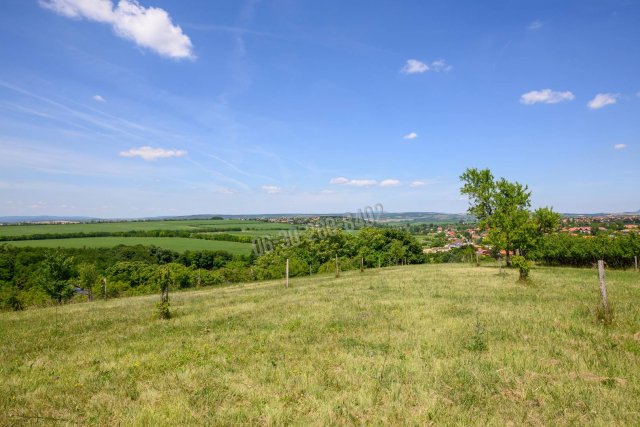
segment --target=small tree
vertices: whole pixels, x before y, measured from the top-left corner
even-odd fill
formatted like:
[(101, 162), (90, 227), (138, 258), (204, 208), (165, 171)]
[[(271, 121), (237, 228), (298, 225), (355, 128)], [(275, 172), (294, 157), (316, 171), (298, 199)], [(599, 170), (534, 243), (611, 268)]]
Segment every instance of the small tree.
[(85, 263), (78, 266), (79, 278), (79, 286), (88, 292), (88, 300), (91, 301), (93, 300), (93, 289), (96, 284), (98, 280), (98, 276), (96, 268), (94, 264)]
[(170, 312), (169, 293), (169, 288), (173, 280), (171, 269), (167, 266), (163, 266), (159, 268), (157, 281), (160, 289), (161, 295), (161, 299), (158, 305), (160, 319), (170, 319), (171, 316)]
[(55, 252), (47, 255), (42, 264), (42, 268), (40, 278), (40, 282), (43, 289), (47, 295), (60, 305), (72, 297), (74, 292), (72, 287), (68, 283), (73, 274), (73, 268), (72, 259), (65, 257), (61, 252)]

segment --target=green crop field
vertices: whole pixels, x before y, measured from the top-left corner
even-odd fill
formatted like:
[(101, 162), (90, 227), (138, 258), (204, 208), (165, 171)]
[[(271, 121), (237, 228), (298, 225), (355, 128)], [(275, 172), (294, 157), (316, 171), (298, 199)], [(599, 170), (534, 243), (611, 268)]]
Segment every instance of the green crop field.
[(129, 425), (595, 425), (638, 425), (640, 410), (640, 273), (608, 270), (609, 296), (615, 307), (614, 323), (608, 327), (595, 320), (599, 297), (597, 273), (592, 269), (534, 268), (530, 284), (518, 283), (516, 270), (500, 277), (496, 268), (440, 264), (350, 272), (337, 279), (330, 275), (294, 279), (286, 290), (281, 281), (238, 285), (171, 294), (172, 320), (156, 319), (158, 295), (0, 313), (0, 424)]
[(3, 243), (19, 247), (80, 248), (86, 247), (99, 248), (97, 247), (108, 248), (113, 247), (121, 244), (126, 245), (142, 245), (146, 246), (155, 245), (155, 246), (179, 252), (183, 252), (187, 250), (224, 250), (234, 254), (249, 254), (252, 250), (252, 245), (249, 243), (244, 243), (185, 238), (163, 237), (89, 237), (87, 238), (49, 239), (41, 240), (31, 240), (4, 242)]
[(54, 234), (69, 233), (92, 232), (120, 232), (136, 230), (193, 230), (203, 228), (221, 229), (230, 228), (246, 228), (264, 230), (273, 230), (290, 228), (288, 224), (269, 223), (260, 221), (242, 220), (175, 220), (173, 221), (133, 221), (94, 223), (35, 225), (14, 225), (0, 226), (0, 236), (17, 236), (37, 234)]

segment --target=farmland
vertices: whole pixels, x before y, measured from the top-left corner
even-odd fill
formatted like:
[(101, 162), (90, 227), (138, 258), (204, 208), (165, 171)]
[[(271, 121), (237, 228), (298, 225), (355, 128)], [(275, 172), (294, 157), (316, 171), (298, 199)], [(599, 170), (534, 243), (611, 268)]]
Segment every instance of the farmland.
[[(189, 232), (204, 234), (224, 233), (247, 237), (274, 235), (291, 227), (290, 225), (248, 220), (171, 220), (169, 221), (139, 221), (101, 222), (66, 224), (44, 224), (0, 226), (0, 238), (4, 238), (7, 243), (17, 247), (78, 248), (107, 248), (119, 245), (152, 245), (178, 252), (204, 250), (224, 250), (234, 254), (249, 254), (253, 248), (247, 242), (232, 242), (189, 238)], [(176, 236), (167, 237), (145, 236), (82, 236), (81, 233), (122, 233), (138, 231), (149, 232), (158, 230), (187, 232), (186, 237)]]
[(598, 300), (597, 273), (590, 269), (534, 268), (529, 284), (518, 283), (516, 270), (500, 276), (494, 266), (475, 267), (451, 264), (398, 267), (345, 273), (337, 279), (330, 275), (294, 279), (286, 290), (281, 280), (171, 293), (173, 317), (169, 322), (156, 319), (157, 295), (67, 305), (62, 307), (0, 313), (0, 352), (3, 358), (0, 381), (0, 424), (9, 425), (39, 421), (99, 425), (218, 424), (311, 425), (344, 424), (484, 425), (527, 424), (633, 425), (638, 421), (640, 386), (639, 274), (608, 270), (609, 293), (616, 310), (612, 326), (600, 325), (594, 314)]
[(243, 243), (184, 238), (162, 237), (89, 237), (85, 238), (52, 239), (36, 240), (30, 240), (10, 242), (11, 245), (18, 247), (72, 248), (109, 248), (121, 245), (127, 245), (132, 246), (136, 245), (151, 246), (151, 245), (178, 252), (202, 250), (224, 250), (234, 254), (249, 254), (252, 250), (252, 245), (249, 243)]
[(122, 232), (134, 230), (183, 230), (187, 231), (208, 228), (214, 231), (223, 231), (240, 228), (249, 232), (260, 232), (264, 230), (277, 230), (289, 228), (286, 224), (277, 224), (258, 221), (244, 220), (172, 220), (168, 221), (132, 221), (110, 222), (97, 222), (70, 224), (49, 224), (15, 225), (0, 226), (0, 236), (17, 236), (39, 234), (53, 234), (91, 232)]

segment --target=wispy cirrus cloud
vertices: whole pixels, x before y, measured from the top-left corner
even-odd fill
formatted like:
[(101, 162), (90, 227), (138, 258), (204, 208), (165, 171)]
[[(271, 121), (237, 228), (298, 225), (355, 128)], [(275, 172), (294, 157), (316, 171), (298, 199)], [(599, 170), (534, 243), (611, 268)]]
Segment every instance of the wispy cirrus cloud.
[(411, 181), (410, 187), (415, 188), (423, 187), (429, 184), (429, 182), (425, 180), (416, 180), (412, 182)]
[(627, 145), (623, 143), (618, 143), (620, 144), (616, 144), (612, 147), (616, 150), (622, 150), (628, 147), (627, 146)]
[(410, 132), (410, 133), (403, 136), (403, 139), (408, 140), (413, 140), (418, 138), (418, 134), (415, 132)]
[(132, 41), (138, 45), (151, 50), (162, 56), (178, 59), (195, 58), (190, 38), (183, 32), (180, 26), (174, 25), (168, 13), (163, 9), (155, 7), (144, 7), (134, 0), (120, 0), (115, 7), (111, 0), (39, 0), (41, 6), (63, 16), (71, 18), (81, 18), (110, 25), (118, 36)]
[(123, 157), (139, 157), (146, 161), (153, 161), (164, 158), (181, 157), (185, 156), (187, 152), (183, 150), (169, 150), (161, 148), (155, 148), (148, 146), (144, 146), (136, 148), (132, 148), (126, 151), (123, 151), (118, 154)]
[(106, 100), (100, 95), (95, 95), (91, 98), (95, 101), (100, 102), (106, 102)]
[(594, 110), (602, 108), (608, 105), (612, 105), (616, 103), (617, 99), (620, 95), (613, 93), (598, 93), (593, 99), (589, 101), (587, 105), (590, 109)]
[(544, 89), (537, 91), (531, 91), (521, 95), (520, 102), (526, 105), (530, 105), (538, 103), (550, 104), (554, 104), (559, 103), (565, 101), (572, 101), (575, 97), (573, 93), (569, 91), (554, 91), (550, 89)]

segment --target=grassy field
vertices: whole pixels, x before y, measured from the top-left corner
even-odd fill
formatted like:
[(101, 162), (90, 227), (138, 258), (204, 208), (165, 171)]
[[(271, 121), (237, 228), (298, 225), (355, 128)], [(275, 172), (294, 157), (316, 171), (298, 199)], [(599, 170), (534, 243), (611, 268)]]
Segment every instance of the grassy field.
[(0, 226), (0, 236), (16, 236), (38, 234), (46, 234), (92, 232), (119, 232), (137, 230), (192, 230), (202, 228), (213, 228), (217, 229), (232, 228), (249, 228), (263, 230), (273, 230), (289, 228), (287, 224), (267, 223), (267, 222), (244, 220), (175, 220), (173, 221), (130, 221), (103, 223), (97, 223), (34, 225), (16, 225)]
[(320, 276), (292, 280), (290, 288), (284, 289), (281, 282), (257, 283), (171, 294), (173, 320), (156, 320), (157, 295), (0, 314), (0, 425), (39, 423), (118, 425), (192, 425), (197, 424), (330, 425), (637, 425), (640, 412), (640, 273), (607, 271), (610, 298), (615, 306), (615, 322), (609, 327), (597, 322), (594, 314), (598, 299), (597, 272), (587, 269), (535, 268), (530, 284), (517, 283), (514, 270), (500, 277), (495, 268), (460, 265), (428, 265), (345, 273), (342, 277)]
[(153, 245), (178, 252), (183, 252), (187, 250), (224, 250), (234, 254), (248, 254), (252, 251), (253, 247), (250, 243), (243, 243), (185, 238), (163, 237), (90, 237), (86, 238), (52, 239), (3, 242), (18, 247), (29, 247), (70, 248), (97, 247), (110, 248), (121, 244), (128, 245), (141, 245), (148, 246)]

